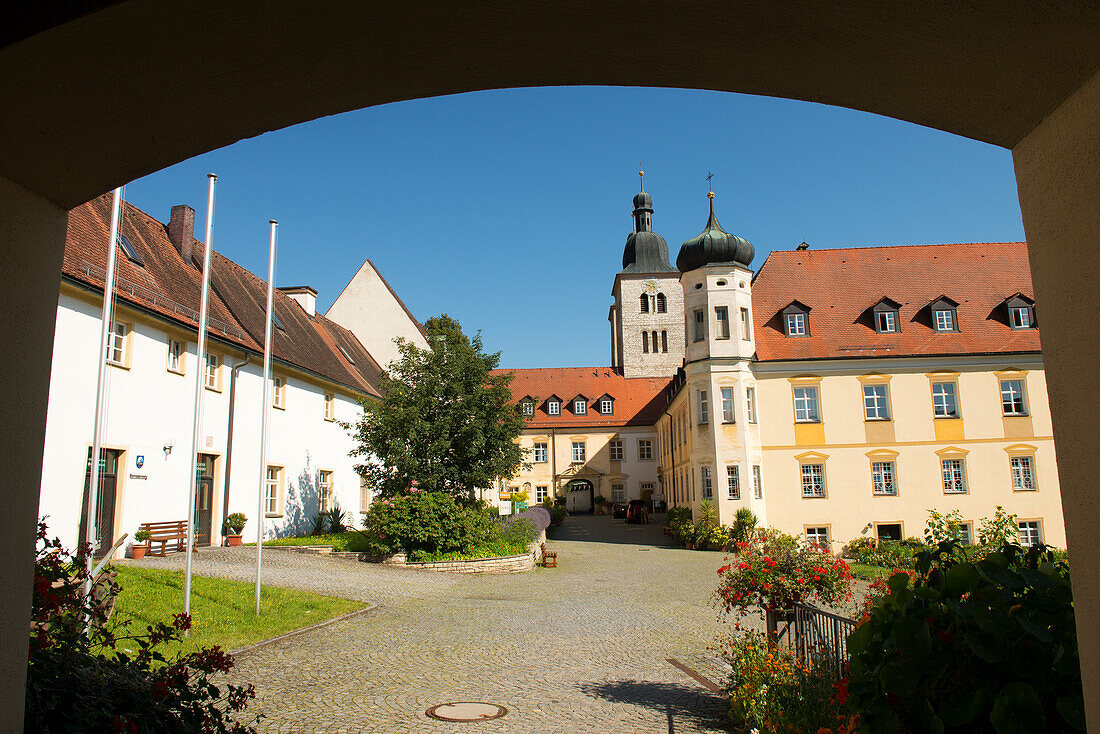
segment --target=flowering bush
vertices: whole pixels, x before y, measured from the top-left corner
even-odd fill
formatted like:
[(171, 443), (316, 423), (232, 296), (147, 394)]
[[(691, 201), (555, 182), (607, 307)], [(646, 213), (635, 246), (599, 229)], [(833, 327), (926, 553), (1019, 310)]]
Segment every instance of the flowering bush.
[[(84, 595), (83, 583), (88, 579), (84, 558), (91, 548), (86, 545), (79, 556), (74, 557), (55, 539), (47, 539), (45, 523), (39, 523), (34, 583), (25, 708), (25, 732), (86, 731), (121, 732), (229, 732), (241, 734), (255, 730), (233, 718), (256, 696), (252, 686), (227, 685), (220, 687), (211, 682), (215, 675), (227, 673), (234, 665), (233, 658), (215, 646), (167, 660), (157, 649), (165, 642), (178, 640), (190, 626), (190, 618), (180, 613), (171, 624), (159, 623), (147, 627), (147, 633), (135, 635), (121, 631), (129, 620), (109, 619), (107, 611), (119, 587), (110, 580), (97, 584), (91, 596)], [(118, 649), (123, 642), (131, 649)]]
[(749, 606), (788, 610), (794, 603), (813, 596), (825, 604), (835, 604), (850, 598), (852, 576), (847, 563), (819, 546), (807, 544), (792, 536), (768, 530), (761, 534), (761, 540), (755, 543), (741, 543), (737, 545), (738, 553), (733, 562), (718, 569), (720, 581), (717, 593), (720, 606), (727, 613), (735, 609), (744, 613)]
[(845, 680), (837, 684), (829, 665), (806, 664), (788, 650), (771, 647), (763, 633), (737, 627), (738, 634), (720, 642), (719, 651), (732, 670), (726, 689), (730, 705), (730, 716), (737, 723), (762, 734), (815, 734), (822, 729), (837, 734), (848, 732), (856, 722), (850, 720), (843, 710), (847, 696)]

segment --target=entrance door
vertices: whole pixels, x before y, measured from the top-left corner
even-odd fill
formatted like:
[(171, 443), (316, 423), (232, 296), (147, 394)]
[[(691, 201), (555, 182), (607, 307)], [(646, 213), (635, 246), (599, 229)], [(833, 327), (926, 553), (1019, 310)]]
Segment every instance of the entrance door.
[(200, 546), (207, 546), (211, 545), (214, 468), (215, 457), (207, 454), (199, 454), (196, 466), (197, 477), (194, 522), (196, 544)]
[(94, 558), (102, 558), (115, 542), (114, 529), (118, 463), (121, 452), (116, 450), (101, 449), (98, 471), (100, 477), (95, 518), (95, 538), (89, 538), (87, 534), (87, 517), (91, 483), (92, 462), (91, 457), (91, 447), (87, 451), (86, 473), (78, 535), (81, 546), (87, 542), (95, 542)]
[(593, 485), (588, 480), (576, 480), (567, 487), (567, 510), (572, 513), (583, 513), (592, 512), (593, 506)]

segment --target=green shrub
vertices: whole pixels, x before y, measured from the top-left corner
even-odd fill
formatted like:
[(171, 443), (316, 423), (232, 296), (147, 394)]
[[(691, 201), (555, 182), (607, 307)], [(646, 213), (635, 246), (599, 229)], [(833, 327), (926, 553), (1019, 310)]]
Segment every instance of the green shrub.
[(666, 514), (665, 525), (671, 526), (678, 521), (683, 521), (692, 522), (692, 512), (690, 508), (678, 506), (670, 508)]
[(377, 556), (388, 556), (398, 552), (406, 552), (411, 559), (415, 554), (466, 553), (475, 547), (501, 538), (501, 530), (495, 510), (482, 502), (461, 503), (449, 494), (441, 492), (427, 492), (414, 487), (403, 494), (377, 500), (371, 506), (364, 519), (368, 550)]
[(1084, 729), (1084, 707), (1069, 567), (1042, 546), (1029, 549), (1007, 544), (978, 562), (968, 561), (956, 542), (946, 541), (919, 555), (915, 580), (897, 573), (888, 580), (889, 592), (874, 601), (866, 617), (849, 637), (849, 709), (862, 715), (862, 731), (1019, 732), (1051, 732)]
[(233, 534), (240, 534), (247, 523), (247, 517), (242, 513), (232, 513), (227, 516), (223, 526)]
[(749, 542), (753, 536), (759, 519), (747, 508), (742, 507), (737, 511), (733, 525), (729, 529), (729, 538), (732, 543)]
[(673, 521), (670, 525), (671, 534), (674, 540), (681, 545), (685, 545), (689, 543), (694, 543), (696, 539), (696, 526), (688, 519), (681, 518)]
[(551, 518), (551, 524), (557, 526), (561, 525), (564, 521), (568, 514), (563, 502), (561, 505), (555, 500), (548, 498), (541, 505), (550, 512)]

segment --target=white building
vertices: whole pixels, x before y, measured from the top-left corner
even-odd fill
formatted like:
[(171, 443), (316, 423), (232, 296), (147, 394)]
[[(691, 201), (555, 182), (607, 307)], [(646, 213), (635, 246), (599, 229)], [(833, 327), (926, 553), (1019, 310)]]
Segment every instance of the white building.
[[(261, 476), (264, 484), (265, 537), (306, 532), (314, 515), (339, 503), (353, 523), (369, 501), (348, 452), (355, 446), (344, 425), (355, 422), (361, 414), (360, 400), (377, 399), (378, 364), (351, 332), (315, 311), (316, 290), (304, 286), (277, 290), (273, 350), (273, 394), (266, 470), (261, 472), (259, 440), (266, 283), (215, 252), (212, 263), (203, 424), (199, 444), (199, 488), (195, 516), (198, 545), (222, 545), (224, 516), (237, 511), (246, 514), (245, 541), (255, 541)], [(133, 534), (143, 522), (186, 520), (196, 369), (196, 340), (203, 246), (193, 238), (194, 210), (175, 206), (168, 226), (124, 202), (107, 384), (109, 399), (101, 461), (101, 485), (97, 524), (101, 547), (107, 549), (123, 533)], [(72, 546), (78, 543), (87, 500), (110, 199), (105, 195), (70, 212), (58, 310), (43, 467), (40, 514), (48, 516), (50, 531)], [(370, 294), (387, 314), (395, 309), (396, 295), (388, 290)], [(420, 328), (402, 304), (396, 307), (408, 320), (401, 333)]]

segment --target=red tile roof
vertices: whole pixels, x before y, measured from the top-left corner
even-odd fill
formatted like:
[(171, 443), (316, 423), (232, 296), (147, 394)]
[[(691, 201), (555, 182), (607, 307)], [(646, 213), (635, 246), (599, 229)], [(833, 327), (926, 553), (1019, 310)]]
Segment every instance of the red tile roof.
[[(609, 367), (578, 367), (574, 368), (544, 368), (501, 370), (495, 372), (514, 372), (515, 376), (511, 384), (514, 404), (526, 397), (537, 398), (535, 413), (527, 428), (566, 428), (615, 427), (653, 425), (662, 413), (666, 403), (663, 390), (669, 385), (670, 378), (625, 378)], [(544, 402), (553, 394), (562, 399), (561, 415), (556, 416), (547, 415)], [(613, 415), (605, 416), (597, 411), (597, 400), (606, 394), (614, 398)], [(574, 415), (572, 411), (572, 399), (583, 394), (589, 401), (586, 415)]]
[[(782, 251), (772, 251), (752, 281), (752, 299), (757, 358), (762, 361), (899, 356), (918, 356), (1040, 352), (1038, 329), (1012, 330), (1003, 302), (1018, 292), (1033, 297), (1026, 242), (951, 244)], [(928, 305), (943, 295), (957, 301), (957, 333), (938, 333), (932, 329)], [(809, 307), (809, 337), (786, 337), (780, 312), (795, 299)], [(899, 333), (877, 334), (869, 310), (885, 296), (899, 303)]]
[[(165, 225), (127, 202), (123, 202), (121, 233), (128, 238), (142, 258), (143, 266), (131, 262), (120, 249), (116, 255), (116, 298), (162, 317), (187, 330), (197, 330), (202, 272), (184, 261), (168, 238)], [(309, 317), (291, 297), (275, 291), (275, 313), (287, 331), (273, 330), (273, 354), (275, 358), (359, 392), (377, 396), (376, 381), (381, 369), (353, 335), (322, 316)], [(212, 259), (208, 335), (255, 353), (262, 355), (266, 282), (214, 251)], [(104, 195), (70, 211), (62, 271), (63, 277), (101, 293), (104, 288), (107, 244), (110, 228), (111, 195)], [(347, 351), (354, 365), (337, 349), (337, 343)]]

